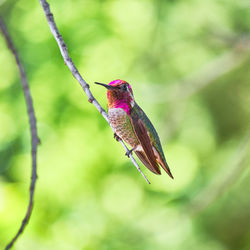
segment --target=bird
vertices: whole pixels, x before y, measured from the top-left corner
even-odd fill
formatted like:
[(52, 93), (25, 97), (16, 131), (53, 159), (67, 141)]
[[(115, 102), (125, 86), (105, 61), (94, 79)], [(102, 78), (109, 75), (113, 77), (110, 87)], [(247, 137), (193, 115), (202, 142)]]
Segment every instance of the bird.
[(172, 179), (174, 178), (167, 163), (161, 144), (160, 139), (157, 132), (148, 117), (136, 102), (134, 96), (133, 91), (130, 84), (123, 80), (117, 79), (107, 84), (96, 82), (94, 83), (105, 87), (107, 90), (108, 118), (110, 124), (114, 131), (114, 136), (117, 140), (122, 139), (132, 148), (127, 154), (128, 157), (130, 153), (134, 152), (143, 164), (153, 173), (159, 175), (161, 174), (160, 165)]

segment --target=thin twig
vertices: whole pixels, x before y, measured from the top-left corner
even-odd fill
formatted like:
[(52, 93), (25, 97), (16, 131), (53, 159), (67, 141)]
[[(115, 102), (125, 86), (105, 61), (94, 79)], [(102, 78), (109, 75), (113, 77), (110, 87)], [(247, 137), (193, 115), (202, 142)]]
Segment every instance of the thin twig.
[[(86, 82), (82, 77), (74, 64), (68, 52), (67, 47), (58, 29), (54, 20), (53, 14), (51, 13), (49, 5), (47, 1), (45, 0), (40, 0), (40, 3), (43, 9), (49, 25), (51, 31), (57, 43), (65, 63), (68, 67), (72, 74), (79, 83), (83, 89), (88, 98), (88, 101), (93, 104), (104, 118), (109, 123), (108, 115), (95, 98), (89, 88), (89, 86)], [(126, 152), (129, 157), (134, 165), (144, 178), (147, 182), (149, 185), (150, 183), (146, 177), (142, 172), (140, 168), (131, 153), (122, 140), (119, 140)], [(112, 127), (110, 126), (112, 129), (114, 131)]]
[[(220, 77), (228, 73), (236, 68), (246, 60), (249, 56), (249, 42), (245, 44), (241, 49), (237, 49), (243, 41), (238, 41), (238, 42), (232, 50), (232, 51), (226, 53), (218, 57), (207, 64), (197, 73), (189, 76), (189, 79), (183, 80), (179, 86), (179, 92), (176, 99), (177, 101), (180, 100), (187, 99), (201, 90)], [(182, 90), (185, 89), (185, 91)]]
[[(217, 57), (201, 67), (197, 72), (192, 73), (187, 77), (172, 84), (169, 85), (173, 87), (168, 87), (168, 86), (164, 88), (160, 85), (154, 85), (154, 92), (150, 89), (147, 90), (148, 93), (142, 93), (148, 96), (150, 93), (150, 97), (148, 100), (153, 103), (157, 103), (170, 102), (170, 110), (165, 118), (168, 124), (170, 124), (168, 130), (164, 130), (166, 135), (169, 137), (175, 133), (178, 129), (183, 119), (183, 115), (185, 111), (186, 102), (190, 99), (189, 98), (198, 93), (203, 89), (212, 84), (215, 84), (217, 79), (229, 73), (234, 70), (242, 64), (248, 60), (250, 53), (250, 35), (245, 35), (240, 37), (235, 40), (231, 50)], [(157, 93), (157, 97), (152, 95), (153, 93)]]
[[(236, 39), (231, 49), (223, 54), (216, 57), (207, 63), (201, 66), (199, 70), (190, 74), (183, 79), (177, 81), (165, 86), (155, 84), (150, 88), (140, 90), (145, 96), (150, 96), (149, 101), (152, 103), (159, 103), (172, 102), (174, 106), (175, 103), (181, 101), (185, 101), (209, 85), (216, 82), (217, 79), (229, 73), (234, 70), (242, 64), (249, 58), (250, 50), (250, 35), (246, 35), (240, 37)], [(154, 92), (157, 95), (153, 95)], [(153, 93), (152, 88), (154, 89)]]
[(226, 164), (226, 170), (222, 169), (221, 173), (214, 179), (212, 181), (209, 185), (196, 196), (184, 211), (188, 212), (192, 215), (196, 214), (202, 211), (208, 207), (212, 203), (227, 191), (229, 187), (235, 183), (242, 174), (245, 169), (249, 167), (249, 163), (248, 158), (249, 160), (250, 144), (250, 131), (249, 131), (242, 140), (238, 148), (230, 161), (231, 165)]
[(27, 107), (27, 111), (29, 119), (30, 128), (31, 136), (31, 142), (32, 146), (31, 150), (32, 160), (32, 170), (30, 188), (30, 193), (29, 202), (26, 214), (18, 231), (6, 247), (6, 250), (10, 249), (24, 230), (30, 218), (32, 212), (33, 206), (35, 186), (37, 178), (37, 146), (39, 142), (39, 139), (37, 134), (37, 130), (35, 113), (32, 101), (32, 99), (28, 84), (27, 78), (20, 60), (17, 52), (5, 25), (1, 17), (0, 18), (0, 28), (4, 38), (5, 38), (8, 47), (12, 53), (15, 58), (19, 70), (21, 81), (21, 83)]

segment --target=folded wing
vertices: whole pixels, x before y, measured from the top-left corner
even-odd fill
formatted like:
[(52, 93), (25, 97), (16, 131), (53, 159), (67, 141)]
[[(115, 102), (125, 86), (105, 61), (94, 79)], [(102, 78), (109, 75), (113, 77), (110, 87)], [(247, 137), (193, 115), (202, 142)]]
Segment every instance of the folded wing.
[[(136, 104), (136, 108), (131, 110), (131, 118), (130, 116), (131, 123), (137, 138), (141, 146), (141, 150), (135, 149), (135, 153), (145, 166), (151, 171), (156, 174), (161, 174), (161, 172), (158, 163), (164, 169), (171, 178), (173, 178), (165, 158), (158, 135), (152, 124), (146, 115), (140, 107)], [(144, 125), (147, 124), (147, 128), (146, 125)]]

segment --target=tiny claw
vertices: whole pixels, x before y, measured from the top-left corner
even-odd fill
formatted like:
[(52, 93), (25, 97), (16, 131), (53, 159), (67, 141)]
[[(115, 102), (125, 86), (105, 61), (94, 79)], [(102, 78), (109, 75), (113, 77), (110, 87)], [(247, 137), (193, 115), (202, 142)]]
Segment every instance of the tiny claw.
[(89, 98), (88, 101), (90, 103), (91, 103), (95, 100), (93, 98)]
[(128, 159), (132, 153), (134, 149), (133, 147), (132, 149), (127, 151), (125, 154), (126, 157), (127, 155)]
[(41, 145), (41, 140), (38, 136), (37, 139), (37, 145)]
[(115, 133), (114, 134), (114, 138), (117, 140), (115, 141), (120, 141), (122, 139)]

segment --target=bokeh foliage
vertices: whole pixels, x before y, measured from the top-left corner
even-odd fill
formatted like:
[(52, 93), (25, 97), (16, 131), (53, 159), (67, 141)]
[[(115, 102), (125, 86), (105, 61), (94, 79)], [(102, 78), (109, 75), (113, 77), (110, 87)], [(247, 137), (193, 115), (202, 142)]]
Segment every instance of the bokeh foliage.
[[(154, 249), (199, 250), (250, 249), (250, 175), (249, 170), (250, 80), (250, 4), (248, 0), (213, 0), (207, 1), (185, 0), (108, 0), (104, 1), (90, 0), (50, 0), (53, 13), (73, 60), (101, 104), (106, 108), (106, 94), (103, 88), (93, 85), (94, 81), (107, 82), (119, 78), (131, 83), (136, 99), (151, 119), (158, 131), (175, 180), (171, 180), (164, 172), (162, 176), (155, 176), (142, 167), (152, 184), (148, 185), (125, 156), (123, 148), (114, 139), (110, 128), (87, 99), (62, 60), (59, 50), (51, 34), (38, 1), (18, 0), (0, 1), (0, 9), (18, 50), (27, 74), (33, 96), (41, 142), (38, 155), (38, 180), (35, 198), (35, 205), (31, 220), (25, 232), (17, 243), (15, 249)], [(4, 246), (20, 225), (27, 205), (31, 163), (30, 154), (30, 138), (25, 104), (16, 65), (2, 37), (0, 39), (0, 249)]]

